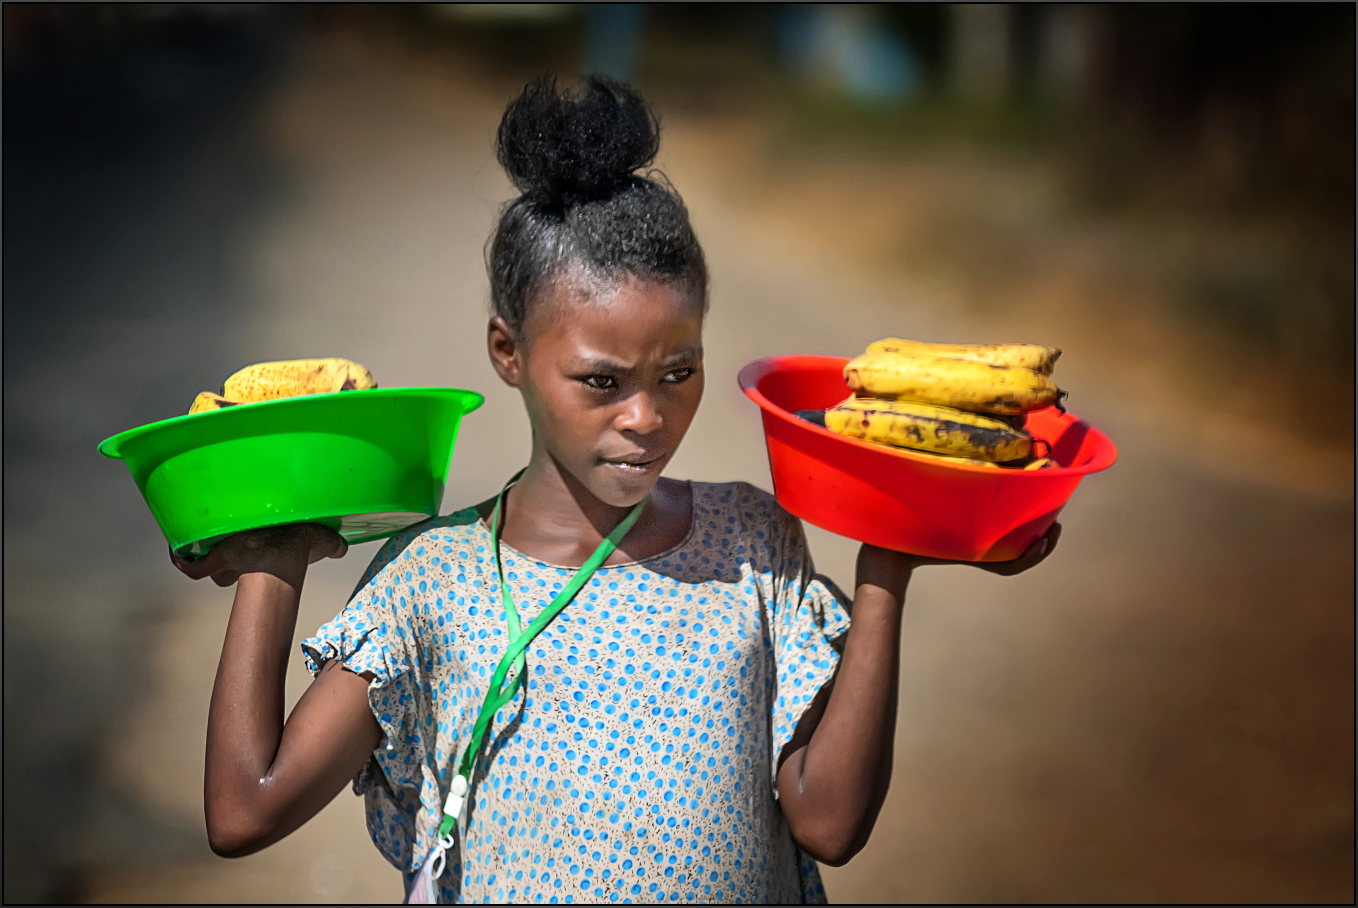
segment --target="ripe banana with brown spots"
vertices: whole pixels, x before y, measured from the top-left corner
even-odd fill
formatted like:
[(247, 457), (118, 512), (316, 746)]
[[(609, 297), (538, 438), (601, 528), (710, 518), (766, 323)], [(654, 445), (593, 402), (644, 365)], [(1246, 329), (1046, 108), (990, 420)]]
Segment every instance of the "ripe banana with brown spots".
[(237, 405), (238, 401), (229, 400), (219, 395), (205, 391), (199, 393), (194, 400), (188, 412), (190, 416), (196, 413), (221, 409)]
[(250, 403), (304, 395), (376, 388), (377, 384), (369, 370), (360, 364), (342, 358), (325, 358), (261, 363), (245, 367), (227, 378), (219, 395), (234, 402)]
[(902, 400), (856, 399), (822, 411), (801, 411), (798, 415), (839, 434), (864, 440), (928, 453), (995, 463), (1017, 460), (1028, 456), (1032, 447), (1031, 436), (991, 417), (949, 408)]
[(927, 343), (898, 338), (887, 338), (870, 344), (867, 348), (866, 353), (893, 353), (939, 357), (1031, 369), (1043, 375), (1050, 375), (1062, 351), (1058, 348), (1031, 344), (980, 345), (959, 345)]
[(844, 374), (848, 386), (861, 396), (900, 399), (991, 414), (1014, 415), (1046, 407), (1059, 402), (1062, 393), (1049, 378), (1031, 369), (941, 357), (878, 352), (858, 356), (845, 365)]

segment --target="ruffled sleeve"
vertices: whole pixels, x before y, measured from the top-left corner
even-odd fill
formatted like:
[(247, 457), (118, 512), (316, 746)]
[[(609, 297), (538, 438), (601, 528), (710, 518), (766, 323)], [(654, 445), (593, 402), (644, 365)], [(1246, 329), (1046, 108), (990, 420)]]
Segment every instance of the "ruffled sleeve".
[(771, 500), (769, 526), (769, 594), (765, 599), (765, 615), (771, 638), (775, 671), (771, 721), (770, 779), (775, 791), (779, 757), (819, 691), (834, 678), (840, 660), (843, 635), (849, 630), (849, 599), (829, 578), (816, 574), (801, 522)]
[[(449, 524), (447, 517), (408, 529), (382, 546), (344, 610), (301, 644), (307, 667), (315, 676), (328, 661), (337, 659), (351, 672), (373, 674), (368, 690), (370, 705), (384, 735), (371, 759), (354, 780), (354, 792), (366, 796), (368, 828), (375, 845), (393, 865), (409, 873), (416, 857), (423, 859), (429, 829), (441, 804), (437, 772), (425, 745), (435, 742), (434, 719), (426, 669), (421, 658), (421, 600), (430, 588), (423, 577), (425, 569), (415, 563), (427, 541), (420, 536), (435, 524)], [(421, 816), (422, 807), (433, 819)]]

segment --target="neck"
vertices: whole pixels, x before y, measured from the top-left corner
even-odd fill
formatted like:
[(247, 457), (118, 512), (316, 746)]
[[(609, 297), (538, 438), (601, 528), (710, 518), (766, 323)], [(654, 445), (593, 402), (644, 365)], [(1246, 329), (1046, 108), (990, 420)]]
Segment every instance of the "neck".
[(632, 508), (612, 506), (600, 500), (560, 466), (546, 449), (534, 444), (531, 461), (513, 490), (515, 522), (528, 522), (544, 529), (551, 535), (563, 532), (579, 538), (605, 537), (626, 518)]

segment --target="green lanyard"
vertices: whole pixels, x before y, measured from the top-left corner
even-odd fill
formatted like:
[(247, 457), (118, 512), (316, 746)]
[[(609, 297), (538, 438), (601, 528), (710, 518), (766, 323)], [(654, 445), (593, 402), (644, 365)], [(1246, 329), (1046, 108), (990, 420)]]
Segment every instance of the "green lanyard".
[[(500, 554), (501, 519), (506, 493), (522, 474), (522, 469), (507, 482), (498, 497), (492, 516), (492, 537), (498, 578), (510, 641), (494, 672), (470, 739), (457, 764), (439, 833), (440, 839), (447, 839), (455, 825), (468, 792), (473, 767), (489, 724), (500, 709), (512, 701), (523, 683), (525, 660), (524, 652), (533, 639), (563, 610), (615, 549), (636, 522), (645, 506), (646, 500), (639, 502), (616, 528), (604, 539), (596, 550), (546, 608), (523, 630), (504, 575)], [(516, 674), (506, 687), (505, 680), (512, 666)]]

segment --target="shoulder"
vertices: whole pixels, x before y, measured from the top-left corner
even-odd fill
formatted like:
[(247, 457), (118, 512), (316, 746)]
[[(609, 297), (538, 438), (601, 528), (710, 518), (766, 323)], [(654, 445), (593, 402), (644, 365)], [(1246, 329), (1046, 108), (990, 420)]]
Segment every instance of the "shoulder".
[(702, 521), (722, 536), (737, 537), (744, 543), (757, 547), (778, 546), (791, 535), (801, 535), (800, 521), (784, 509), (777, 501), (774, 495), (747, 482), (740, 481), (723, 483), (694, 482), (695, 519), (700, 513)]
[(447, 570), (457, 561), (476, 556), (477, 546), (484, 548), (483, 532), (476, 509), (469, 507), (445, 516), (436, 516), (420, 522), (391, 537), (380, 548), (369, 564), (355, 590), (355, 596), (378, 577), (385, 574), (392, 580), (407, 579), (406, 574), (424, 573), (422, 562), (444, 565)]
[(699, 501), (713, 513), (753, 523), (784, 523), (797, 520), (781, 506), (774, 495), (750, 483), (742, 481), (719, 483), (695, 482), (693, 484), (695, 500)]

